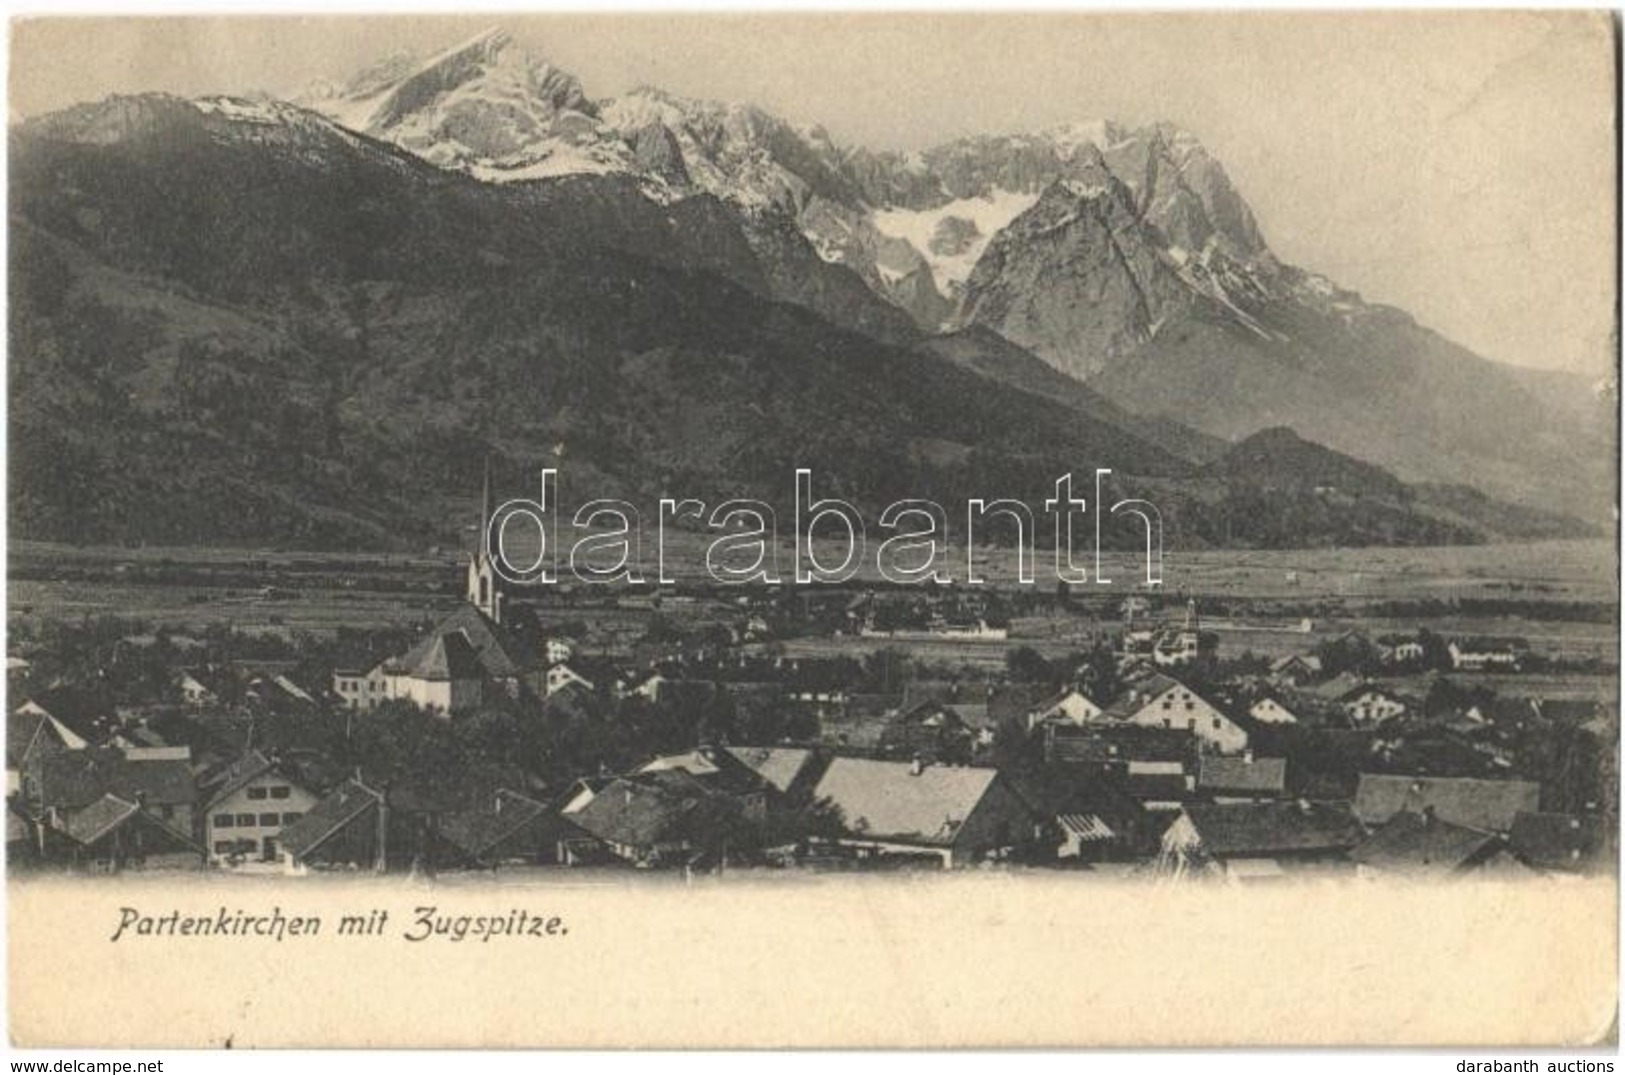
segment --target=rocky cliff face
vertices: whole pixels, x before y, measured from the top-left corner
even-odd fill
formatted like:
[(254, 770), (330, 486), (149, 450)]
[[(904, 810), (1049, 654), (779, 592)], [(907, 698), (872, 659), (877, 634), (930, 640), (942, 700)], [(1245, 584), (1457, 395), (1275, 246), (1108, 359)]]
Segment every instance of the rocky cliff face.
[(1218, 165), (1191, 135), (1165, 124), (1134, 131), (1109, 122), (1082, 123), (1033, 134), (969, 138), (909, 155), (838, 146), (821, 127), (799, 127), (752, 106), (689, 99), (646, 86), (607, 101), (591, 101), (577, 79), (528, 54), (502, 31), (492, 31), (426, 60), (393, 56), (342, 84), (322, 83), (299, 99), (346, 127), (392, 142), (433, 163), (501, 183), (582, 174), (624, 173), (645, 180), (648, 195), (665, 201), (707, 193), (745, 211), (748, 218), (788, 216), (825, 261), (853, 270), (871, 290), (932, 331), (958, 322), (970, 271), (991, 238), (1059, 178), (1092, 184), (1103, 168), (1128, 186), (1135, 212), (1174, 246), (1200, 251), (1211, 239), (1233, 256), (1252, 256), (1265, 250), (1250, 213)]

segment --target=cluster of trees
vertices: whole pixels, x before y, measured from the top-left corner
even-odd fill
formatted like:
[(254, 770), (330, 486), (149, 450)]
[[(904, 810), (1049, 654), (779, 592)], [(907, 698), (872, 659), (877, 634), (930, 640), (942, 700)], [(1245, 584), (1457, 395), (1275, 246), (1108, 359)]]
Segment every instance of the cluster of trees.
[(1074, 651), (1061, 658), (1049, 659), (1030, 646), (1013, 647), (1006, 654), (1006, 673), (1012, 682), (1058, 689), (1067, 685), (1076, 685), (1099, 704), (1107, 704), (1121, 692), (1116, 655), (1105, 641), (1101, 640), (1087, 651)]

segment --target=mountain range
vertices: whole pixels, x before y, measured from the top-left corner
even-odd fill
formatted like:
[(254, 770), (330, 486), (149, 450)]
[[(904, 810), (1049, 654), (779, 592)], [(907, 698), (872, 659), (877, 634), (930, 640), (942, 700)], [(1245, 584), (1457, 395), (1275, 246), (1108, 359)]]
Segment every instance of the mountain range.
[(347, 80), (276, 97), (115, 97), (31, 119), (11, 130), (12, 523), (19, 537), (376, 545), (442, 534), (491, 453), (515, 476), (555, 460), (595, 495), (758, 495), (780, 503), (795, 465), (812, 465), (835, 492), (873, 506), (905, 497), (1042, 496), (1058, 473), (1110, 466), (1119, 489), (1157, 494), (1175, 540), (1193, 544), (1427, 543), (1574, 534), (1611, 517), (1613, 400), (1579, 378), (1496, 365), (1271, 254), (1253, 213), (1201, 142), (1176, 126), (1089, 122), (1028, 134), (968, 138), (913, 154), (852, 148), (751, 106), (690, 100), (650, 88), (595, 101), (576, 80), (494, 30), (430, 58), (394, 55)]

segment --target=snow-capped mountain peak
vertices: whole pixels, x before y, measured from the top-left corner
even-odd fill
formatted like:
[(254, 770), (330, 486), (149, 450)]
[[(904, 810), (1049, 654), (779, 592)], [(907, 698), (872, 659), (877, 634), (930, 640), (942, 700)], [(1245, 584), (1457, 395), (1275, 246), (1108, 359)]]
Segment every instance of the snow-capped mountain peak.
[(630, 155), (612, 139), (605, 139), (579, 79), (522, 49), (506, 31), (493, 28), (422, 61), (398, 54), (364, 71), (344, 86), (311, 92), (302, 102), (348, 128), (389, 140), (439, 166), (460, 168), (486, 179), (538, 178), (560, 174), (632, 170)]
[(821, 125), (792, 123), (754, 105), (690, 98), (645, 85), (595, 102), (575, 77), (527, 51), (502, 29), (491, 29), (426, 59), (397, 54), (374, 64), (344, 84), (313, 87), (302, 102), (345, 127), (387, 140), (436, 165), (498, 182), (610, 173), (636, 176), (649, 196), (663, 202), (706, 193), (738, 209), (748, 231), (759, 222), (774, 230), (788, 219), (822, 259), (856, 271), (871, 288), (932, 328), (956, 319), (973, 269), (995, 237), (1057, 185), (1072, 201), (1109, 194), (1123, 220), (1140, 221), (1154, 230), (1166, 253), (1215, 249), (1243, 263), (1269, 255), (1250, 213), (1219, 165), (1191, 133), (1169, 122), (1134, 128), (1108, 119), (1082, 119), (1027, 133), (967, 137), (921, 151), (902, 153), (841, 146)]

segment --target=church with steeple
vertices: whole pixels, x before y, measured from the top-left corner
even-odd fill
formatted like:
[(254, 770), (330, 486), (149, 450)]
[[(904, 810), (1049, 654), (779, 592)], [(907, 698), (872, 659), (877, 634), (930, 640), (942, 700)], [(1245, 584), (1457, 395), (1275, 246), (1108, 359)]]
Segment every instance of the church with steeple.
[(466, 565), (465, 601), (402, 655), (386, 659), (367, 671), (343, 670), (334, 673), (334, 691), (347, 705), (364, 710), (390, 700), (404, 700), (446, 715), (472, 709), (497, 696), (517, 697), (526, 691), (543, 697), (548, 691), (549, 651), (527, 606), (505, 609), (501, 578), (496, 571), (488, 531), (492, 510), (490, 468), (487, 462), (483, 483), (478, 539)]
[(502, 597), (499, 577), (495, 571), (489, 543), (489, 526), (492, 514), (490, 466), (488, 459), (485, 465), (476, 548), (471, 554), (467, 568), (466, 600), (494, 623), (502, 623)]

